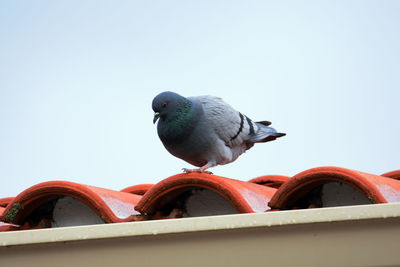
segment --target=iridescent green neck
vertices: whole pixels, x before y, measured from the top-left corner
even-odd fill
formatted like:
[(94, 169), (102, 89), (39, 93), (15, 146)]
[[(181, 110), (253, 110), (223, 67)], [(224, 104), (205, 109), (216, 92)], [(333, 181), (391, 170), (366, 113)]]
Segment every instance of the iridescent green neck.
[(174, 128), (177, 127), (181, 127), (189, 121), (190, 121), (193, 116), (193, 105), (189, 100), (185, 99), (182, 99), (184, 100), (178, 102), (176, 106), (176, 110), (168, 117), (166, 119), (166, 123), (170, 126)]
[(158, 125), (159, 135), (162, 140), (171, 144), (176, 143), (180, 143), (189, 135), (190, 135), (196, 123), (195, 110), (193, 103), (189, 99), (184, 99), (176, 104), (176, 109), (167, 116), (163, 122), (160, 121)]

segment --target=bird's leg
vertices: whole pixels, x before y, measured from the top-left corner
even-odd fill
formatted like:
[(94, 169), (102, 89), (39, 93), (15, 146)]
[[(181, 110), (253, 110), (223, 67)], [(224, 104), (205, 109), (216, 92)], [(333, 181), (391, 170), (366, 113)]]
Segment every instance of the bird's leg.
[(186, 173), (193, 173), (191, 172), (204, 173), (213, 174), (213, 173), (209, 171), (205, 171), (209, 168), (213, 166), (211, 166), (207, 163), (207, 164), (199, 168), (195, 169), (191, 169), (183, 168), (182, 170)]

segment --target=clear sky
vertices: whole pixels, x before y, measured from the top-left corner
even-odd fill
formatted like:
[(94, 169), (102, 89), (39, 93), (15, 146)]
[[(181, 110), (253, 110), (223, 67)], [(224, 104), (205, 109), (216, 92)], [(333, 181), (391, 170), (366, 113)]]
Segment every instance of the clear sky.
[(154, 183), (180, 172), (182, 167), (192, 167), (187, 163), (174, 157), (165, 150), (156, 133), (151, 102), (154, 96), (167, 89), (187, 96), (210, 94), (219, 96), (253, 120), (270, 120), (278, 131), (286, 132), (287, 136), (273, 142), (256, 145), (233, 163), (211, 169), (217, 175), (244, 180), (268, 174), (294, 175), (309, 168), (321, 166), (339, 166), (377, 174), (399, 169), (400, 133), (400, 1), (117, 1), (1, 1), (0, 9), (0, 197), (14, 196), (32, 185), (49, 180), (66, 180), (119, 190), (139, 183)]

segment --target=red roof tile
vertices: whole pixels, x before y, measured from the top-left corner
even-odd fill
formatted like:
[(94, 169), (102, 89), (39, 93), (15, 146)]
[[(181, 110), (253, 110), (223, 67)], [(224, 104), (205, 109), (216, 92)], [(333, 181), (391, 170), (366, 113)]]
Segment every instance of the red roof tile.
[(20, 228), (20, 226), (16, 225), (3, 222), (0, 221), (0, 232), (8, 231), (19, 230)]
[(156, 184), (147, 191), (135, 208), (143, 214), (153, 214), (160, 210), (164, 207), (173, 203), (179, 201), (179, 196), (194, 189), (207, 189), (217, 194), (227, 201), (237, 212), (241, 213), (262, 212), (269, 209), (267, 204), (275, 192), (275, 188), (265, 186), (261, 186), (256, 184), (203, 173), (191, 173), (187, 174), (180, 174), (167, 178)]
[(278, 189), (279, 187), (290, 179), (291, 178), (287, 176), (277, 175), (264, 175), (266, 176), (262, 176), (249, 180), (248, 182), (254, 183), (266, 186), (276, 188)]
[[(315, 189), (322, 185), (333, 182), (337, 182), (348, 185), (362, 194), (373, 203), (377, 203), (400, 202), (400, 181), (384, 177), (348, 169), (336, 167), (320, 167), (307, 170), (296, 175), (280, 187), (269, 203), (270, 206), (275, 209), (288, 209), (295, 208), (298, 204), (297, 202), (311, 193)], [(308, 196), (308, 198), (312, 198), (312, 196)], [(308, 203), (311, 205), (314, 203)]]
[(400, 170), (396, 170), (394, 171), (388, 172), (381, 175), (382, 176), (388, 177), (391, 178), (398, 180), (400, 180)]
[(141, 197), (138, 195), (122, 192), (91, 186), (65, 181), (52, 181), (38, 184), (27, 189), (14, 198), (7, 206), (0, 218), (1, 221), (20, 225), (25, 223), (27, 218), (42, 206), (63, 196), (71, 197), (83, 203), (92, 209), (106, 223), (132, 221), (132, 216), (139, 213), (133, 209)]
[(0, 201), (0, 207), (5, 207), (15, 198), (13, 197), (8, 197), (6, 198), (1, 198)]
[(138, 184), (140, 185), (136, 185), (125, 188), (121, 190), (121, 192), (125, 192), (134, 194), (139, 195), (143, 195), (154, 185), (152, 184)]

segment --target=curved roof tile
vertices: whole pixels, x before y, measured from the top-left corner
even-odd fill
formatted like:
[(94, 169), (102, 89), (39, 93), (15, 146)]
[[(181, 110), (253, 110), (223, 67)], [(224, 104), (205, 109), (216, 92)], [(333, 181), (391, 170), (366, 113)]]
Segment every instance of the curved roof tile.
[(277, 175), (264, 175), (266, 176), (262, 176), (254, 178), (248, 181), (249, 182), (257, 184), (275, 188), (278, 189), (279, 187), (290, 179), (291, 178), (287, 176)]
[(396, 170), (394, 171), (388, 172), (381, 175), (381, 176), (388, 177), (393, 179), (400, 180), (400, 170)]
[(248, 182), (241, 181), (204, 173), (189, 173), (175, 175), (165, 179), (156, 184), (147, 191), (135, 208), (143, 214), (153, 214), (166, 205), (176, 200), (176, 196), (193, 189), (207, 189), (216, 193), (227, 201), (237, 212), (241, 213), (262, 212), (269, 209), (268, 203), (277, 189)]
[(310, 169), (296, 175), (280, 187), (269, 203), (270, 206), (275, 209), (290, 209), (294, 207), (296, 202), (316, 188), (321, 185), (332, 182), (338, 182), (348, 185), (362, 194), (373, 203), (377, 203), (400, 202), (400, 181), (384, 177), (348, 169), (336, 167), (319, 167), (317, 168)]
[(13, 197), (8, 197), (4, 198), (1, 198), (0, 201), (0, 207), (4, 207), (4, 208), (15, 198)]
[(121, 192), (125, 192), (138, 195), (143, 195), (154, 185), (152, 184), (138, 184), (140, 185), (136, 185), (125, 188), (121, 190)]
[(105, 223), (131, 221), (131, 216), (139, 213), (133, 209), (142, 196), (133, 194), (122, 192), (76, 183), (64, 181), (51, 181), (38, 184), (31, 187), (22, 192), (9, 203), (0, 217), (2, 221), (19, 225), (23, 225), (27, 217), (33, 212), (39, 208), (44, 204), (63, 196), (72, 197), (90, 207)]
[(20, 226), (18, 225), (16, 225), (8, 223), (2, 222), (0, 220), (0, 232), (11, 231), (15, 230), (19, 230), (20, 228)]

